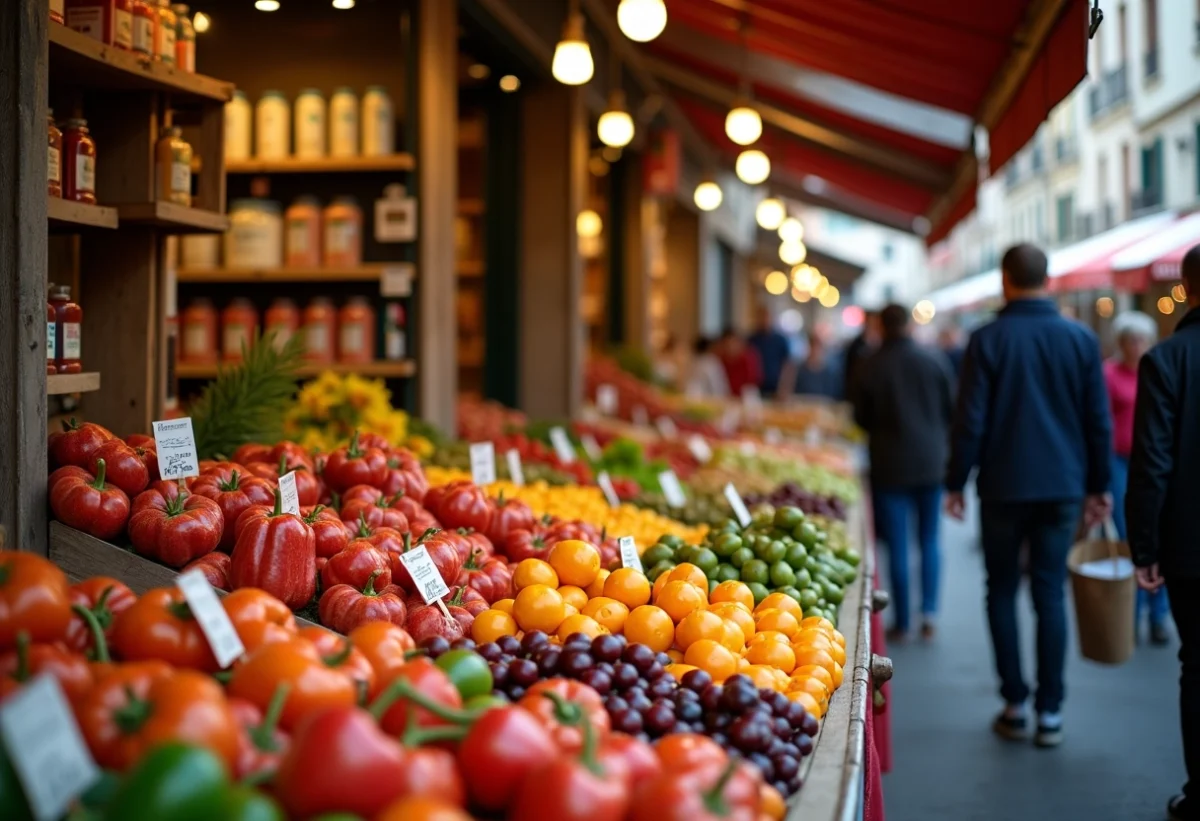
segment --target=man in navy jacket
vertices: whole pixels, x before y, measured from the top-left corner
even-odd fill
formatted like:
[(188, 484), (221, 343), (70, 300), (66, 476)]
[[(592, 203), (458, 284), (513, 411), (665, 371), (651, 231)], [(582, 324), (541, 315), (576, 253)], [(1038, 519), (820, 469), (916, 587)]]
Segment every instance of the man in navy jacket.
[(1200, 244), (1186, 253), (1181, 266), (1190, 309), (1179, 323), (1174, 334), (1144, 355), (1139, 366), (1133, 442), (1126, 506), (1129, 540), (1140, 586), (1151, 591), (1166, 583), (1181, 644), (1181, 719), (1185, 762), (1189, 779), (1182, 794), (1170, 800), (1167, 816), (1175, 821), (1200, 820), (1200, 532), (1195, 519), (1200, 496), (1200, 376)]
[(992, 725), (995, 732), (1008, 739), (1027, 738), (1026, 702), (1030, 692), (1022, 672), (1015, 602), (1021, 575), (1021, 549), (1028, 543), (1031, 590), (1037, 616), (1037, 745), (1054, 747), (1062, 741), (1061, 709), (1067, 630), (1064, 593), (1067, 556), (1083, 514), (1088, 523), (1102, 519), (1110, 513), (1109, 485), (1111, 426), (1100, 351), (1095, 335), (1085, 327), (1062, 317), (1046, 294), (1047, 258), (1033, 245), (1024, 244), (1008, 249), (1002, 260), (1003, 288), (1007, 304), (994, 321), (973, 333), (964, 358), (947, 481), (947, 511), (956, 518), (964, 517), (964, 488), (976, 467), (987, 581), (987, 612), (1004, 709)]

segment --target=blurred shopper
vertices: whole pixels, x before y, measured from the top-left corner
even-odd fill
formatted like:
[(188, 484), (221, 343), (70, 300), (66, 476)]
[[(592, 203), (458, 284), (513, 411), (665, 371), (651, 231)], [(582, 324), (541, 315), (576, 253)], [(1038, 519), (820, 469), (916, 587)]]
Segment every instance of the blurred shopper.
[(1200, 246), (1193, 247), (1183, 258), (1182, 274), (1190, 308), (1171, 337), (1150, 350), (1140, 362), (1126, 513), (1130, 542), (1140, 588), (1153, 592), (1165, 585), (1169, 591), (1171, 608), (1181, 643), (1181, 719), (1185, 762), (1188, 778), (1182, 793), (1168, 803), (1168, 817), (1174, 821), (1200, 820), (1200, 532), (1196, 524), (1196, 510), (1200, 495), (1200, 383)]
[(948, 360), (955, 378), (959, 377), (965, 352), (962, 329), (955, 322), (950, 322), (941, 327), (938, 336), (938, 347)]
[(730, 394), (735, 397), (740, 396), (743, 389), (749, 386), (757, 387), (762, 382), (762, 372), (757, 352), (748, 346), (744, 340), (731, 328), (726, 328), (718, 344), (718, 353), (723, 364)]
[(973, 333), (964, 358), (947, 481), (947, 511), (956, 519), (965, 516), (964, 488), (977, 467), (977, 488), (981, 503), (981, 531), (987, 576), (987, 612), (1004, 709), (992, 726), (996, 733), (1011, 740), (1028, 737), (1026, 702), (1030, 692), (1022, 671), (1016, 604), (1022, 564), (1022, 546), (1028, 544), (1028, 564), (1037, 622), (1037, 745), (1054, 746), (1062, 741), (1063, 671), (1067, 638), (1064, 592), (1067, 554), (1077, 532), (1081, 513), (1089, 523), (1104, 519), (1112, 510), (1109, 496), (1111, 428), (1100, 350), (1093, 332), (1062, 317), (1046, 294), (1047, 260), (1044, 253), (1030, 244), (1011, 247), (1002, 258), (1003, 291), (1007, 304), (994, 321)]
[[(1105, 363), (1105, 376), (1113, 421), (1112, 493), (1114, 506), (1113, 517), (1118, 534), (1123, 541), (1128, 539), (1124, 509), (1134, 428), (1134, 415), (1139, 363), (1142, 357), (1157, 340), (1157, 325), (1153, 318), (1141, 312), (1129, 311), (1118, 316), (1113, 325), (1118, 348), (1117, 356)], [(1167, 644), (1168, 638), (1165, 622), (1168, 609), (1167, 594), (1165, 588), (1153, 591), (1139, 590), (1134, 620), (1140, 623), (1142, 611), (1149, 610), (1150, 642), (1159, 646)]]
[(843, 369), (843, 388), (847, 399), (853, 403), (862, 366), (878, 347), (882, 336), (880, 311), (866, 311), (862, 332), (847, 345), (844, 354)]
[(698, 337), (694, 344), (694, 355), (691, 362), (686, 387), (686, 395), (694, 397), (729, 397), (729, 387), (723, 364), (714, 351), (715, 343), (710, 338)]
[(837, 358), (831, 350), (824, 334), (816, 331), (808, 336), (807, 352), (801, 360), (790, 360), (784, 368), (779, 387), (779, 398), (786, 398), (794, 394), (809, 396), (817, 396), (836, 401), (842, 397), (842, 369)]
[(684, 360), (684, 351), (677, 338), (672, 332), (668, 332), (662, 347), (655, 355), (652, 363), (655, 379), (661, 384), (673, 390), (677, 390), (681, 387), (686, 371), (686, 364)]
[(869, 434), (870, 474), (875, 521), (879, 537), (889, 548), (894, 619), (891, 638), (904, 641), (910, 630), (908, 538), (910, 514), (915, 513), (921, 561), (921, 636), (928, 640), (934, 635), (938, 601), (940, 557), (939, 534), (941, 487), (949, 450), (949, 434), (953, 411), (953, 380), (944, 356), (919, 345), (910, 338), (909, 311), (898, 305), (890, 305), (881, 312), (882, 345), (864, 364), (854, 408), (856, 422)]
[(757, 309), (755, 331), (747, 338), (747, 345), (757, 353), (761, 368), (761, 381), (759, 386), (763, 396), (775, 394), (778, 390), (781, 374), (789, 358), (790, 346), (787, 337), (773, 325), (770, 310), (765, 306), (761, 306)]

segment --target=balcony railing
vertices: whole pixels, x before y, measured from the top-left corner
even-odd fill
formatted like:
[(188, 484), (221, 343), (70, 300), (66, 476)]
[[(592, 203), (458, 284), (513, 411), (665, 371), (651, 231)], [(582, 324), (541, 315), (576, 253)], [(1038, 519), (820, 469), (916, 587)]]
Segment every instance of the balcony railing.
[(1076, 219), (1075, 234), (1078, 239), (1085, 239), (1091, 237), (1097, 232), (1095, 214), (1089, 213), (1076, 215)]
[(1117, 223), (1117, 216), (1115, 203), (1107, 202), (1102, 207), (1100, 214), (1101, 218), (1099, 230), (1104, 231), (1114, 227)]
[(1032, 170), (1035, 174), (1041, 172), (1045, 167), (1043, 147), (1039, 141), (1033, 147), (1031, 154), (1031, 166)]
[(1079, 158), (1079, 148), (1078, 141), (1074, 138), (1058, 136), (1055, 141), (1055, 159), (1058, 164), (1064, 165), (1077, 162)]
[(1149, 49), (1144, 55), (1144, 59), (1145, 75), (1146, 79), (1152, 79), (1158, 75), (1159, 65), (1159, 56), (1157, 46)]
[(1094, 119), (1103, 115), (1113, 108), (1127, 101), (1128, 97), (1127, 66), (1123, 65), (1097, 79), (1089, 90), (1088, 97), (1089, 116)]
[(1132, 214), (1139, 215), (1163, 209), (1163, 193), (1160, 187), (1150, 187), (1131, 194), (1130, 210)]

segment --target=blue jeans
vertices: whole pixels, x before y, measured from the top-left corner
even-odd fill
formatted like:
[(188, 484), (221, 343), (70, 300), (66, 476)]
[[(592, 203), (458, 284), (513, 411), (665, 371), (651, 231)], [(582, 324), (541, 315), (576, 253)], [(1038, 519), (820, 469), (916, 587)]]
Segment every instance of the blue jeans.
[(1022, 674), (1016, 604), (1021, 575), (1021, 549), (1028, 543), (1032, 597), (1037, 617), (1037, 689), (1034, 708), (1039, 712), (1058, 712), (1064, 696), (1063, 674), (1067, 640), (1067, 625), (1064, 588), (1067, 576), (1066, 559), (1078, 526), (1081, 509), (1081, 502), (983, 502), (981, 508), (982, 539), (987, 573), (987, 610), (997, 672), (1001, 681), (1000, 695), (1008, 704), (1023, 704), (1031, 692)]
[(893, 608), (896, 629), (907, 632), (910, 622), (909, 572), (908, 549), (910, 511), (916, 510), (918, 541), (921, 557), (921, 614), (932, 617), (937, 611), (940, 563), (939, 532), (941, 489), (935, 486), (913, 489), (893, 490), (875, 488), (874, 492), (875, 520), (879, 539), (887, 544), (890, 554), (890, 570)]
[[(1123, 540), (1127, 539), (1124, 505), (1128, 481), (1129, 463), (1128, 457), (1114, 455), (1111, 464), (1111, 486), (1113, 498), (1113, 518), (1119, 537)], [(1141, 613), (1148, 610), (1151, 625), (1160, 625), (1164, 623), (1169, 609), (1167, 589), (1165, 585), (1152, 593), (1138, 588), (1135, 612), (1135, 624), (1140, 621)]]

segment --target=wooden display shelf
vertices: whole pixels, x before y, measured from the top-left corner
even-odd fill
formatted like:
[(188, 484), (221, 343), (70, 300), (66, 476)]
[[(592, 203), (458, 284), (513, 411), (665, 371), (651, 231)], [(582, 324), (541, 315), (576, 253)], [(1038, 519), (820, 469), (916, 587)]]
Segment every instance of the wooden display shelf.
[(88, 36), (51, 22), (49, 26), (49, 53), (51, 82), (84, 88), (119, 90), (167, 91), (173, 94), (224, 102), (232, 98), (234, 85), (203, 75), (185, 72), (135, 53), (108, 46)]
[(117, 206), (119, 219), (121, 223), (148, 226), (163, 229), (169, 233), (221, 233), (227, 231), (230, 223), (227, 215), (207, 210), (189, 207), (166, 201), (123, 204)]
[(118, 212), (116, 208), (65, 200), (59, 197), (48, 197), (47, 206), (50, 233), (67, 233), (77, 231), (83, 228), (93, 228), (114, 229), (118, 228)]
[(177, 281), (183, 283), (297, 282), (365, 282), (380, 281), (387, 264), (368, 264), (352, 268), (279, 268), (257, 269), (183, 269), (177, 272)]
[(90, 392), (99, 390), (101, 382), (101, 376), (99, 372), (85, 372), (76, 374), (59, 374), (47, 376), (47, 395), (60, 395)]
[(460, 260), (457, 264), (457, 272), (459, 277), (467, 278), (482, 277), (485, 272), (485, 263), (481, 260)]
[[(405, 378), (413, 376), (416, 372), (416, 363), (412, 360), (377, 360), (372, 362), (355, 364), (347, 363), (313, 364), (305, 363), (298, 368), (297, 375), (301, 377), (313, 377), (326, 370), (341, 374), (353, 373), (364, 377), (381, 378)], [(178, 363), (175, 369), (176, 376), (181, 379), (214, 379), (218, 372), (218, 365)]]
[(406, 153), (398, 153), (384, 156), (330, 157), (314, 159), (292, 158), (273, 160), (228, 160), (225, 165), (227, 174), (341, 173), (352, 172), (387, 172), (410, 171), (415, 167), (413, 155)]

